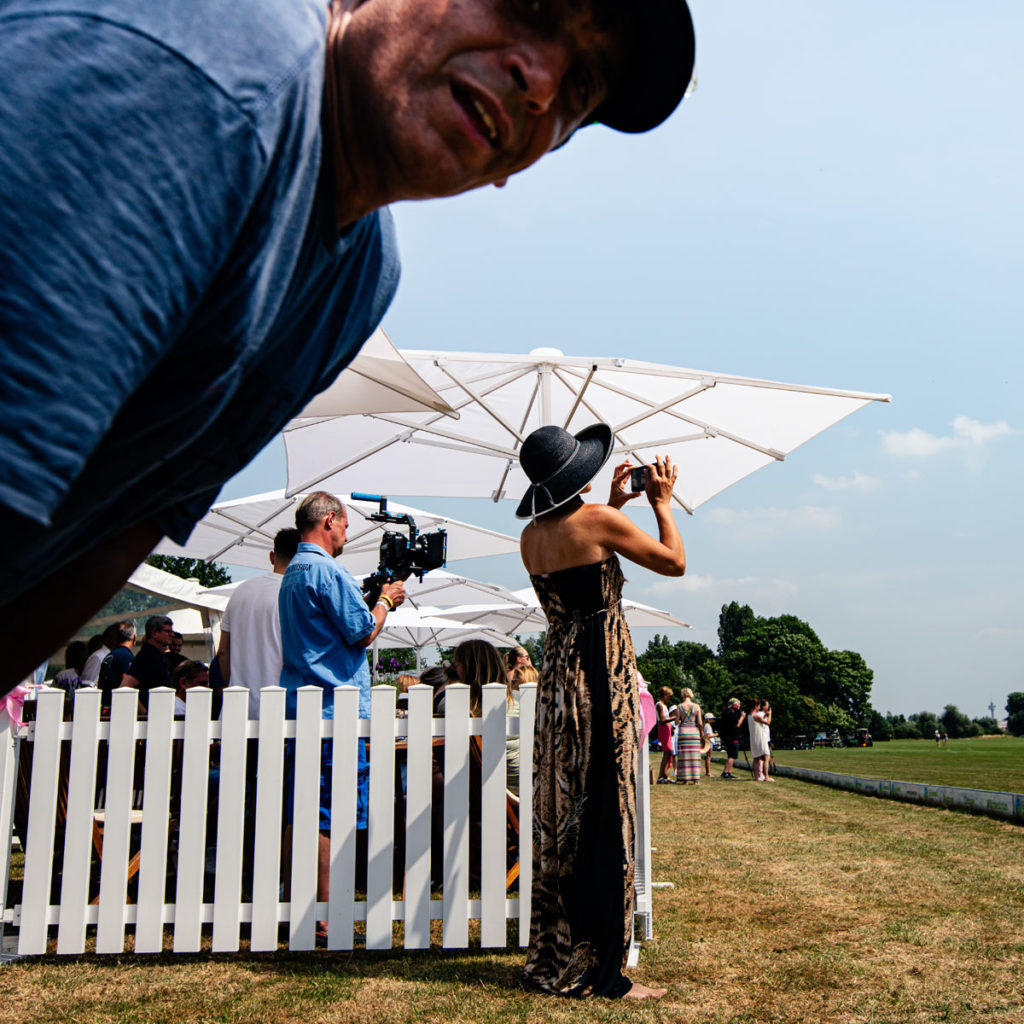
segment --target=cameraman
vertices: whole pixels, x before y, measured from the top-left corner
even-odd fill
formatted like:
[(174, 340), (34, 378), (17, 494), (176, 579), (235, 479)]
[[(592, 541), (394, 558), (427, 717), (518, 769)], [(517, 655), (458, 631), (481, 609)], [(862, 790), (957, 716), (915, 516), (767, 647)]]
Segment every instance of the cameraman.
[[(359, 686), (359, 717), (370, 718), (370, 678), (365, 649), (370, 646), (382, 628), (388, 612), (406, 599), (403, 582), (385, 584), (375, 605), (368, 609), (357, 581), (334, 559), (341, 554), (346, 541), (347, 513), (340, 500), (323, 491), (310, 493), (297, 508), (295, 520), (302, 540), (281, 581), (279, 600), (283, 664), (280, 683), (286, 690), (286, 716), (294, 719), (296, 712), (296, 690), (309, 684), (323, 688), (322, 716), (334, 718), (334, 687), (346, 685)], [(317, 900), (327, 901), (329, 872), (332, 742), (322, 741)], [(369, 767), (365, 740), (359, 740), (357, 827), (366, 838)], [(285, 791), (285, 811), (289, 832), (292, 820), (294, 756), (288, 758)], [(318, 922), (318, 937), (325, 937), (326, 924)], [(290, 835), (286, 836), (286, 849), (290, 849)]]

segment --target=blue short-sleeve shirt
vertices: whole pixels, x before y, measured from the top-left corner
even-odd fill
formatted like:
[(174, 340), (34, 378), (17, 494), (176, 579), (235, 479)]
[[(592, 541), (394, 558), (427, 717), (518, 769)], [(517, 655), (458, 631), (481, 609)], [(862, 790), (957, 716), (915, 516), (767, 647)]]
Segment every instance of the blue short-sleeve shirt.
[(5, 395), (0, 421), (0, 528), (19, 538), (0, 567), (0, 606), (96, 545), (149, 518), (180, 544), (225, 483), (346, 366), (382, 318), (397, 285), (398, 265), (390, 214), (380, 209), (339, 232), (322, 114), (327, 5), (317, 0), (177, 0), (169, 4), (130, 0), (0, 0), (0, 373)]
[(296, 692), (301, 686), (316, 685), (324, 689), (323, 718), (334, 718), (333, 691), (335, 686), (354, 685), (360, 688), (359, 714), (362, 719), (370, 716), (370, 677), (365, 648), (358, 644), (377, 627), (354, 577), (316, 544), (301, 542), (282, 579), (279, 600), (283, 663), (281, 684), (286, 690), (286, 715), (291, 718), (295, 716)]

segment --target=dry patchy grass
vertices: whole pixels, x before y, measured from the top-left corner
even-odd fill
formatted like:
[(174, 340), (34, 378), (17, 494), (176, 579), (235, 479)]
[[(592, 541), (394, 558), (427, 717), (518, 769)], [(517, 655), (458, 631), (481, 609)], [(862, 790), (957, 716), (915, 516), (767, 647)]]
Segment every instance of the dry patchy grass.
[(786, 780), (771, 785), (715, 780), (697, 787), (657, 786), (653, 794), (655, 879), (675, 884), (655, 894), (655, 940), (644, 947), (638, 978), (669, 985), (669, 995), (654, 1005), (611, 1002), (568, 1003), (525, 991), (519, 981), (522, 953), (489, 951), (224, 955), (60, 959), (52, 957), (0, 967), (0, 1021), (77, 1022), (266, 1022), (274, 1024), (449, 1022), (692, 1022), (696, 1024), (879, 1024), (940, 1021), (994, 1024), (1024, 1023), (1024, 831), (1013, 824), (931, 808), (884, 801)]

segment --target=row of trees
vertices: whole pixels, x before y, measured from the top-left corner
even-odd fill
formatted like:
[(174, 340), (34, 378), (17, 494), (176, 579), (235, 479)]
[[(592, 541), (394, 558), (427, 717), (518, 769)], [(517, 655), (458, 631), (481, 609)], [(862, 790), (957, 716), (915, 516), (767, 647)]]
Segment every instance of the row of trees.
[(719, 619), (717, 652), (700, 643), (682, 641), (672, 644), (667, 637), (656, 635), (637, 662), (652, 692), (665, 685), (677, 692), (683, 685), (695, 690), (705, 708), (719, 710), (733, 695), (744, 702), (755, 697), (767, 697), (772, 703), (779, 733), (812, 735), (819, 731), (852, 732), (869, 714), (873, 673), (858, 652), (828, 650), (808, 623), (792, 615), (760, 617), (748, 606), (733, 602), (723, 607)]
[[(773, 730), (781, 736), (834, 731), (848, 735), (865, 726), (875, 738), (933, 738), (936, 729), (954, 739), (1001, 731), (992, 717), (971, 719), (954, 705), (947, 705), (941, 714), (924, 711), (908, 716), (880, 713), (870, 703), (873, 673), (858, 652), (828, 650), (808, 624), (795, 616), (760, 617), (748, 606), (733, 602), (722, 607), (719, 622), (717, 652), (702, 644), (686, 641), (671, 643), (667, 637), (656, 635), (637, 662), (653, 694), (665, 685), (677, 693), (684, 685), (693, 689), (704, 709), (718, 712), (733, 695), (744, 702), (755, 697), (768, 697), (774, 708)], [(1009, 732), (1024, 736), (1024, 693), (1014, 693), (1008, 697)]]

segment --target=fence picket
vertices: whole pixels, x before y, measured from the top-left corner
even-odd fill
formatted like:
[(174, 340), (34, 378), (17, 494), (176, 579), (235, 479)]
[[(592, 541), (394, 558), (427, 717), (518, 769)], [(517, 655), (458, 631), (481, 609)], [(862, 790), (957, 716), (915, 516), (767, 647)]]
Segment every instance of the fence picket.
[(506, 731), (507, 685), (494, 683), (483, 686), (481, 766), (481, 894), (480, 939), (482, 947), (502, 947), (506, 945), (505, 885), (506, 873)]
[(97, 734), (99, 721), (101, 693), (93, 688), (80, 688), (74, 698), (72, 736), (69, 758), (69, 775), (57, 950), (58, 954), (79, 954), (85, 951), (86, 924), (92, 851), (93, 812), (98, 754)]
[(354, 940), (357, 796), (358, 749), (360, 721), (358, 715), (359, 688), (348, 686), (334, 689), (334, 724), (332, 778), (332, 799), (328, 921), (328, 948), (334, 950), (352, 950)]
[(522, 685), (519, 692), (520, 718), (519, 722), (520, 742), (519, 865), (519, 945), (525, 948), (529, 943), (533, 859), (532, 838), (533, 829), (532, 816), (534, 728), (535, 724), (537, 683)]
[(442, 943), (444, 948), (463, 948), (468, 944), (469, 822), (469, 722), (470, 698), (468, 685), (451, 683), (445, 688), (444, 831), (443, 920)]
[(432, 723), (432, 688), (422, 683), (409, 688), (406, 766), (406, 809), (404, 915), (404, 946), (408, 949), (428, 948), (430, 944), (430, 911), (432, 795), (433, 771)]
[(140, 953), (157, 953), (162, 952), (169, 830), (174, 723), (175, 693), (170, 687), (151, 689), (148, 700), (147, 730), (138, 898), (135, 938), (135, 952)]
[(217, 952), (236, 951), (239, 947), (246, 774), (248, 709), (249, 689), (241, 686), (230, 686), (224, 690), (221, 719), (220, 763), (216, 849), (216, 862), (212, 951)]
[(54, 841), (60, 748), (59, 731), (61, 726), (64, 693), (58, 689), (38, 693), (31, 781), (31, 799), (28, 819), (23, 889), (22, 923), (18, 951), (21, 955), (45, 953)]
[(6, 927), (4, 919), (8, 905), (8, 884), (12, 847), (13, 820), (16, 788), (17, 767), (15, 730), (5, 707), (0, 708), (0, 951), (6, 951)]
[(210, 720), (213, 692), (207, 687), (194, 687), (187, 692), (182, 765), (177, 877), (173, 948), (175, 952), (198, 952), (200, 948), (205, 874), (209, 774)]
[(262, 688), (261, 692), (257, 755), (258, 761), (255, 820), (251, 938), (249, 947), (253, 951), (273, 951), (277, 949), (280, 899), (279, 884), (281, 865), (281, 836), (283, 779), (285, 690), (278, 686)]
[(319, 821), (322, 688), (315, 686), (305, 686), (297, 690), (296, 735), (294, 754), (294, 812), (292, 829), (289, 928), (289, 948), (295, 950), (311, 950), (315, 948), (315, 932), (319, 843)]
[(395, 723), (396, 691), (391, 685), (373, 686), (371, 695), (370, 777), (369, 784), (366, 949), (389, 949), (392, 945), (392, 899), (393, 883), (395, 776)]

